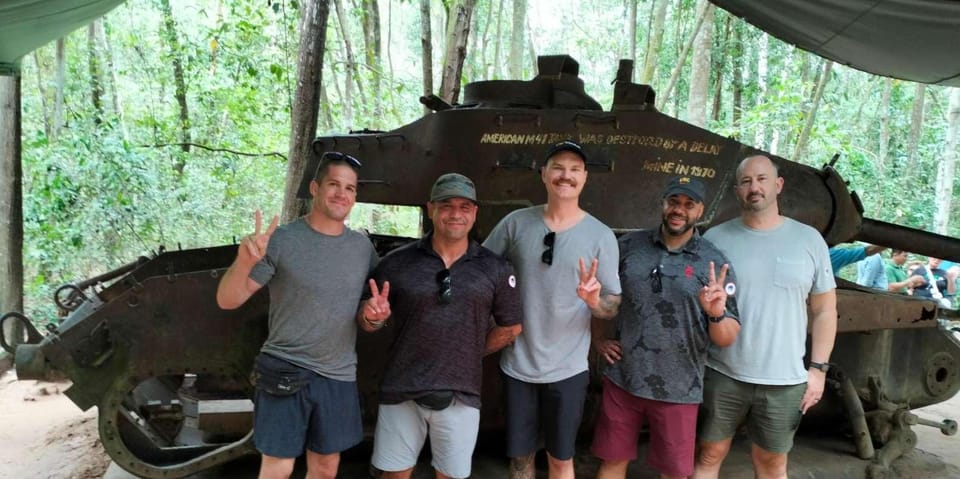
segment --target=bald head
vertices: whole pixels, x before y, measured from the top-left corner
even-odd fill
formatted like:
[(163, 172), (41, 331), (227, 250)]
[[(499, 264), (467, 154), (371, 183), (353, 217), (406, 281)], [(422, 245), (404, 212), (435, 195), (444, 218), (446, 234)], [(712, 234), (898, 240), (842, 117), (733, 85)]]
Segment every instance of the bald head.
[(743, 212), (749, 214), (778, 215), (777, 198), (782, 188), (783, 180), (779, 175), (777, 165), (767, 157), (762, 155), (756, 155), (744, 159), (737, 168), (735, 190)]
[(736, 170), (736, 177), (739, 181), (744, 171), (748, 166), (764, 168), (769, 168), (772, 172), (773, 177), (779, 177), (779, 168), (770, 158), (764, 155), (754, 155), (748, 157), (741, 161)]

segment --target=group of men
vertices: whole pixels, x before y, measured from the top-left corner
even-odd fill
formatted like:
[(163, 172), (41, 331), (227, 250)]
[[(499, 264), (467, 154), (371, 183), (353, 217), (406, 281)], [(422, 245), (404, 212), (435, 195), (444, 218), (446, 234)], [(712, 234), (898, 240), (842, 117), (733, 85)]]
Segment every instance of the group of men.
[[(776, 198), (784, 185), (775, 163), (765, 156), (748, 157), (738, 166), (734, 188), (743, 214), (700, 235), (694, 227), (704, 214), (706, 187), (697, 178), (676, 177), (667, 184), (660, 201), (662, 220), (658, 228), (633, 232), (617, 239), (608, 227), (580, 207), (579, 199), (587, 179), (587, 154), (580, 145), (566, 140), (548, 149), (540, 174), (547, 194), (547, 203), (515, 211), (503, 218), (481, 245), (469, 237), (480, 203), (472, 180), (454, 172), (437, 178), (426, 206), (433, 231), (379, 259), (368, 239), (344, 226), (355, 200), (360, 161), (336, 151), (324, 154), (311, 184), (312, 208), (305, 217), (279, 228), (275, 217), (264, 233), (258, 211), (253, 234), (244, 238), (217, 291), (218, 305), (236, 309), (263, 286), (270, 284), (269, 335), (255, 362), (256, 394), (254, 442), (263, 457), (260, 478), (288, 477), (298, 456), (306, 452), (308, 478), (335, 478), (341, 452), (361, 441), (362, 429), (356, 382), (355, 334), (392, 328), (394, 336), (381, 386), (372, 463), (387, 478), (409, 478), (428, 436), (437, 478), (468, 478), (479, 425), (483, 356), (502, 349), (500, 364), (505, 397), (506, 445), (512, 479), (534, 478), (534, 456), (541, 443), (545, 446), (550, 479), (573, 478), (575, 443), (587, 393), (591, 345), (607, 364), (592, 451), (601, 461), (598, 478), (625, 477), (628, 463), (635, 458), (640, 428), (647, 423), (652, 438), (647, 461), (665, 477), (716, 478), (738, 426), (745, 419), (754, 444), (752, 455), (758, 478), (786, 477), (786, 458), (801, 415), (820, 399), (836, 328), (835, 286), (826, 245), (816, 230), (780, 215)], [(804, 366), (808, 298), (812, 339), (809, 368)], [(617, 335), (607, 338), (602, 332), (611, 320)]]
[(957, 290), (957, 280), (960, 275), (960, 265), (952, 264), (946, 266), (940, 258), (928, 257), (925, 264), (917, 261), (908, 267), (908, 251), (892, 248), (888, 262), (883, 259), (882, 254), (886, 247), (871, 245), (848, 247), (830, 247), (830, 258), (834, 271), (838, 271), (845, 266), (856, 262), (857, 268), (856, 281), (859, 285), (878, 290), (936, 300), (943, 306), (953, 308)]

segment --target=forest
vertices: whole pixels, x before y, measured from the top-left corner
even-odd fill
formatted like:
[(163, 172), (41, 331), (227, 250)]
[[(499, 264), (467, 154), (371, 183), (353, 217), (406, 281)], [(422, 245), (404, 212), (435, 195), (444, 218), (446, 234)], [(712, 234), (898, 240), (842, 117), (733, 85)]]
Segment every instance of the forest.
[[(363, 129), (390, 130), (428, 113), (417, 99), (431, 92), (454, 104), (464, 83), (485, 79), (529, 79), (536, 75), (536, 56), (567, 53), (579, 61), (587, 92), (609, 109), (618, 59), (635, 60), (635, 82), (652, 85), (657, 93), (657, 107), (669, 115), (816, 168), (841, 155), (836, 167), (862, 200), (868, 217), (956, 237), (960, 234), (956, 212), (951, 209), (960, 109), (960, 90), (880, 77), (838, 65), (784, 43), (703, 0), (129, 0), (98, 20), (22, 58), (22, 120), (24, 312), (44, 324), (57, 314), (49, 298), (57, 286), (99, 274), (161, 248), (189, 248), (230, 243), (250, 232), (255, 208), (293, 218), (297, 211), (286, 199), (292, 158), (307, 137)], [(312, 92), (318, 107), (315, 130), (297, 134), (299, 64), (302, 60), (306, 28), (320, 33), (319, 88)], [(420, 215), (409, 211), (381, 211), (358, 203), (349, 224), (383, 233), (416, 235)]]

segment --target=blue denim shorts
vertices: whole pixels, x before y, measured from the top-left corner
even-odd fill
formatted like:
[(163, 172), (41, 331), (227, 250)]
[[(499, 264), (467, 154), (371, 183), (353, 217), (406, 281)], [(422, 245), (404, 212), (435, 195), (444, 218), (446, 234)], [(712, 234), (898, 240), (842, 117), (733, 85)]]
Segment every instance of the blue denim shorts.
[(359, 400), (356, 382), (336, 381), (269, 355), (261, 353), (257, 361), (257, 368), (268, 368), (284, 375), (296, 375), (302, 384), (299, 390), (291, 394), (283, 395), (272, 394), (258, 387), (255, 394), (254, 443), (259, 452), (268, 456), (283, 458), (296, 458), (307, 450), (321, 454), (330, 454), (343, 451), (359, 443), (363, 434)]

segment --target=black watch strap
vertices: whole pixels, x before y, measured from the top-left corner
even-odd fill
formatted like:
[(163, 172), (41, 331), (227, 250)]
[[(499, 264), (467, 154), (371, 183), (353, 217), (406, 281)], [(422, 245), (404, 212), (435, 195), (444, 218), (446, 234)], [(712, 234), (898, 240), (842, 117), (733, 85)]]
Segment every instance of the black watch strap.
[(810, 369), (811, 368), (817, 369), (821, 371), (826, 372), (828, 371), (830, 367), (829, 363), (820, 363), (811, 361), (809, 365)]
[(722, 322), (725, 318), (725, 316), (721, 316), (717, 317), (708, 316), (707, 318), (709, 322), (715, 323), (719, 323)]

